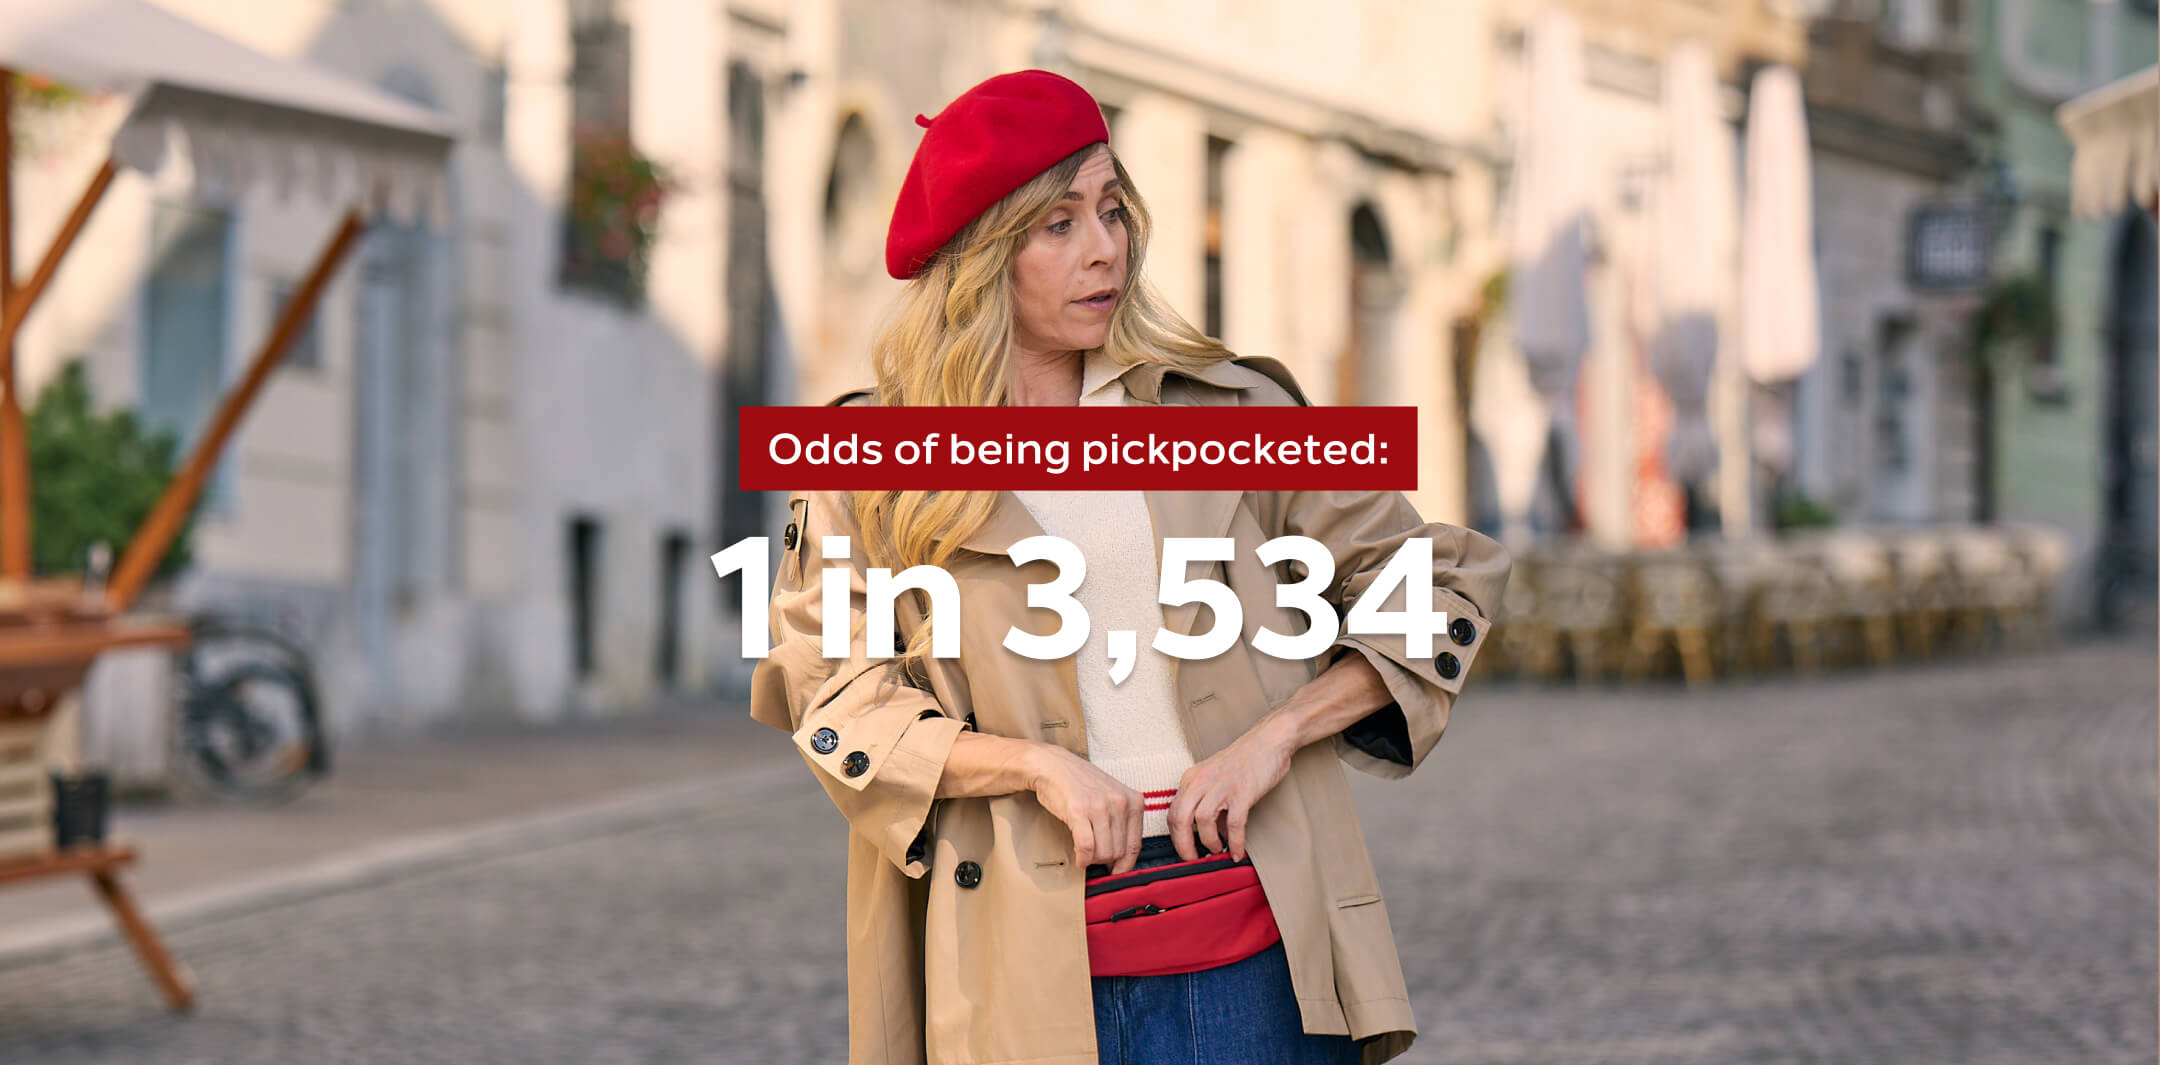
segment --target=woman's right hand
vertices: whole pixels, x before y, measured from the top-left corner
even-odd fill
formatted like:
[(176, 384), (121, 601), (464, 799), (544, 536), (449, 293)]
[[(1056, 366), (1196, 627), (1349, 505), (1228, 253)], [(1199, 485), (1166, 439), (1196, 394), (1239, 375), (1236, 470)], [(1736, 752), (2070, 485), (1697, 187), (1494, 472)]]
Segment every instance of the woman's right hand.
[(1030, 784), (1042, 807), (1069, 827), (1075, 842), (1075, 861), (1082, 869), (1091, 864), (1109, 864), (1113, 875), (1130, 871), (1137, 863), (1143, 833), (1144, 799), (1138, 791), (1129, 788), (1087, 760), (1053, 744), (1039, 744)]

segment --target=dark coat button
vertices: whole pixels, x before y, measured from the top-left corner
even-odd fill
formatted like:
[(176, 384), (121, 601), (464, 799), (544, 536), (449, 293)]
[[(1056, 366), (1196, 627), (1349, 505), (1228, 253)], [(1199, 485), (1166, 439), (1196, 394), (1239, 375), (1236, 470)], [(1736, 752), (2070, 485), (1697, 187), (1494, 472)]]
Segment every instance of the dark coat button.
[(1444, 679), (1454, 679), (1459, 675), (1461, 668), (1459, 659), (1451, 652), (1440, 652), (1435, 661), (1435, 667), (1439, 676)]
[(965, 716), (964, 723), (964, 729), (968, 731), (979, 731), (975, 713), (971, 711)]
[(1457, 645), (1466, 646), (1472, 643), (1476, 637), (1476, 625), (1467, 618), (1458, 617), (1451, 620), (1449, 627), (1449, 636)]
[(959, 887), (966, 889), (975, 889), (982, 881), (982, 870), (979, 864), (973, 861), (963, 861), (955, 869), (955, 881)]
[(790, 523), (786, 528), (783, 535), (783, 543), (784, 549), (792, 550), (796, 545), (798, 538), (798, 529), (796, 524)]
[(830, 728), (820, 728), (813, 735), (811, 742), (812, 748), (819, 754), (829, 754), (837, 748), (839, 740), (836, 732)]
[(870, 759), (864, 752), (856, 751), (850, 753), (843, 761), (843, 770), (848, 777), (858, 777), (867, 772), (870, 766)]

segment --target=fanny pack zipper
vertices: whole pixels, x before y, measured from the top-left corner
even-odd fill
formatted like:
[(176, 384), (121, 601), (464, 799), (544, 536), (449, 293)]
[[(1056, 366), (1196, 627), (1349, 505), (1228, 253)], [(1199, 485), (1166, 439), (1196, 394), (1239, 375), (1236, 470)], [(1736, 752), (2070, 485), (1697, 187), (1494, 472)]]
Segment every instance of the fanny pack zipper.
[(1217, 861), (1210, 858), (1190, 863), (1137, 871), (1120, 876), (1100, 878), (1087, 884), (1085, 896), (1091, 898), (1099, 895), (1165, 880), (1217, 872), (1250, 865), (1250, 858), (1228, 861)]

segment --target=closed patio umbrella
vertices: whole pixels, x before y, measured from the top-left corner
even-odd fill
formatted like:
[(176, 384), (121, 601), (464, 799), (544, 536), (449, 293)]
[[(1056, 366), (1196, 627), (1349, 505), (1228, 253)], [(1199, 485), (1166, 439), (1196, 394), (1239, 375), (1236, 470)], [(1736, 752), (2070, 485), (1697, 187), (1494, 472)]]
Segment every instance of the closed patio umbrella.
[(1751, 90), (1746, 145), (1745, 197), (1740, 258), (1740, 354), (1749, 377), (1760, 386), (1754, 410), (1754, 441), (1757, 459), (1779, 475), (1789, 469), (1793, 447), (1789, 385), (1814, 363), (1820, 346), (1819, 299), (1813, 244), (1810, 160), (1801, 83), (1793, 69), (1772, 65), (1757, 73)]
[(1673, 404), (1673, 426), (1666, 452), (1669, 474), (1683, 485), (1706, 478), (1716, 466), (1716, 446), (1707, 417), (1707, 403), (1720, 344), (1718, 313), (1731, 293), (1735, 226), (1735, 175), (1727, 125), (1719, 112), (1717, 74), (1708, 49), (1696, 40), (1677, 45), (1665, 63), (1661, 97), (1664, 156), (1653, 207), (1657, 239), (1652, 251), (1656, 307), (1651, 346), (1651, 369)]
[(1750, 378), (1763, 385), (1787, 382), (1803, 374), (1815, 360), (1819, 346), (1819, 301), (1814, 258), (1809, 146), (1800, 80), (1790, 68), (1772, 65), (1757, 73), (1751, 93), (1746, 144), (1746, 193), (1741, 254), (1741, 350)]
[(1560, 448), (1561, 498), (1569, 498), (1576, 464), (1575, 429), (1576, 384), (1580, 367), (1591, 341), (1586, 287), (1588, 198), (1581, 98), (1583, 73), (1581, 31), (1572, 16), (1553, 8), (1540, 15), (1530, 30), (1526, 105), (1520, 125), (1511, 203), (1509, 304), (1511, 328), (1533, 388), (1543, 400)]

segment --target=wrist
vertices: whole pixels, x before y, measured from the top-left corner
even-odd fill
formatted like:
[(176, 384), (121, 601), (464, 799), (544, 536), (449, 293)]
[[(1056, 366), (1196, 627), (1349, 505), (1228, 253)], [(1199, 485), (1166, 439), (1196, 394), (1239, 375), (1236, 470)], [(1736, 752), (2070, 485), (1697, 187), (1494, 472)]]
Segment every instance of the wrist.
[(1053, 759), (1063, 749), (1045, 742), (1024, 740), (1015, 757), (1015, 767), (1019, 775), (1022, 789), (1031, 792), (1039, 792), (1044, 781), (1050, 772)]
[(1278, 706), (1262, 718), (1253, 731), (1255, 740), (1265, 748), (1288, 756), (1293, 755), (1309, 741), (1306, 735), (1309, 724), (1309, 714), (1301, 701), (1294, 698)]

